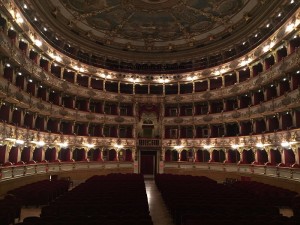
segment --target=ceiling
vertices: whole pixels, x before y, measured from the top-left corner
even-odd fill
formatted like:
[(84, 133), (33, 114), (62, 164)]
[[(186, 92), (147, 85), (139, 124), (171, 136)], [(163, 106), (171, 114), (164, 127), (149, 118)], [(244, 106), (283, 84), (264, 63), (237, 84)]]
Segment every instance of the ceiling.
[(42, 19), (43, 23), (59, 37), (63, 38), (69, 43), (87, 51), (110, 58), (131, 62), (143, 62), (148, 63), (173, 62), (196, 59), (211, 53), (233, 47), (239, 42), (245, 41), (248, 36), (254, 34), (260, 27), (265, 25), (267, 19), (288, 1), (245, 0), (125, 0), (34, 0), (27, 1), (37, 17)]
[(172, 47), (178, 46), (184, 49), (191, 48), (194, 41), (202, 40), (213, 34), (217, 34), (227, 30), (242, 18), (246, 10), (249, 11), (255, 4), (249, 5), (249, 1), (237, 0), (226, 0), (221, 1), (211, 0), (207, 1), (191, 0), (122, 0), (75, 0), (60, 0), (62, 1), (54, 3), (60, 10), (64, 12), (64, 17), (73, 22), (80, 28), (89, 32), (96, 37), (107, 39), (106, 43), (120, 45), (124, 44), (128, 47), (142, 51), (167, 51)]

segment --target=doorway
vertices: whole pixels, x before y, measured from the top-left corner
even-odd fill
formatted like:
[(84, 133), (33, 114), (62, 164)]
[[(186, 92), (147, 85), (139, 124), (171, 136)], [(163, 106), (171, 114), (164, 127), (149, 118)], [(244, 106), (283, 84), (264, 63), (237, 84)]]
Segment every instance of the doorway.
[(153, 128), (151, 127), (143, 127), (143, 137), (146, 138), (152, 138), (152, 134)]
[(140, 151), (140, 173), (144, 175), (155, 175), (157, 172), (157, 152), (155, 151)]

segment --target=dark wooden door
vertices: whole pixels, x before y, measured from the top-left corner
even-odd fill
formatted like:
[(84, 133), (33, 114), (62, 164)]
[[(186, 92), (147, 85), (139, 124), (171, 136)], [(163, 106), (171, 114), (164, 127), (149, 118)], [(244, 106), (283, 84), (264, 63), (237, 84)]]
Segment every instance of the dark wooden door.
[(140, 162), (140, 173), (146, 175), (154, 175), (156, 171), (156, 152), (150, 151), (141, 151)]

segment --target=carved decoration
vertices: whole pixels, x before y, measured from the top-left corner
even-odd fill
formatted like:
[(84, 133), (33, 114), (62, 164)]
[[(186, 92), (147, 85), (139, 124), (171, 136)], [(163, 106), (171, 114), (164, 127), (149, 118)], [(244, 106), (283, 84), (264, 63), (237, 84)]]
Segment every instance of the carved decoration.
[(211, 74), (211, 70), (209, 69), (205, 70), (202, 72), (202, 75), (207, 76)]
[(291, 97), (289, 96), (287, 96), (283, 99), (282, 99), (281, 103), (286, 106), (290, 104), (292, 101)]
[(264, 77), (259, 77), (255, 82), (254, 80), (254, 85), (257, 86), (261, 85), (263, 83), (264, 79)]
[(206, 100), (211, 99), (209, 98), (213, 95), (208, 91), (207, 91), (201, 96)]
[(90, 97), (94, 97), (97, 93), (96, 92), (92, 90), (88, 90), (87, 93)]
[(174, 123), (178, 123), (178, 124), (183, 122), (184, 121), (183, 118), (179, 117), (177, 117), (174, 119)]
[(65, 90), (70, 89), (70, 88), (69, 84), (65, 81), (61, 83), (61, 87)]
[(232, 113), (232, 118), (234, 118), (235, 119), (240, 117), (241, 115), (241, 113), (237, 111), (236, 111)]
[(115, 120), (117, 123), (121, 123), (125, 121), (126, 120), (122, 117), (116, 117)]
[(16, 92), (15, 96), (18, 101), (23, 101), (24, 97), (24, 95), (20, 92)]
[(67, 65), (71, 64), (71, 62), (70, 58), (67, 57), (63, 57), (62, 59), (63, 63), (65, 63)]
[(237, 93), (240, 89), (236, 84), (230, 91), (230, 92), (235, 93)]
[(235, 69), (239, 64), (240, 63), (236, 60), (232, 62), (231, 62), (229, 66), (231, 69)]
[(264, 113), (266, 111), (266, 107), (263, 105), (259, 105), (261, 106), (257, 109), (257, 113)]
[(59, 114), (63, 116), (67, 116), (68, 115), (68, 111), (67, 111), (64, 109), (60, 109), (59, 112)]
[(94, 120), (95, 119), (95, 115), (93, 114), (87, 114), (86, 117), (88, 120)]
[(207, 115), (203, 117), (203, 121), (208, 122), (212, 121), (213, 119), (214, 118), (210, 115)]
[(45, 105), (43, 103), (39, 102), (38, 103), (37, 101), (36, 106), (39, 110), (44, 110), (45, 109)]
[(177, 102), (181, 102), (184, 98), (182, 96), (178, 95), (174, 97), (174, 100)]

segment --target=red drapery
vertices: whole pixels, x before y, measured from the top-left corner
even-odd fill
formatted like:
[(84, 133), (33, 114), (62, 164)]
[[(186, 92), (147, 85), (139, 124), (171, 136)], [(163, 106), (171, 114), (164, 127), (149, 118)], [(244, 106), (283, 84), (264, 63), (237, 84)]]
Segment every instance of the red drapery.
[(9, 156), (9, 162), (14, 163), (12, 164), (16, 164), (18, 160), (19, 148), (15, 146), (13, 146), (10, 151)]

